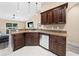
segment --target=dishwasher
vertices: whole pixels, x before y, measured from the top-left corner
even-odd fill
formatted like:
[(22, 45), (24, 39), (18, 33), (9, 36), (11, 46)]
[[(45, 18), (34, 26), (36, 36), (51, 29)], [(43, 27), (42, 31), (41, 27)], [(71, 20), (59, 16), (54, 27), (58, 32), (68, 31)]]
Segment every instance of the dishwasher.
[(45, 48), (48, 49), (49, 49), (49, 35), (43, 34), (41, 34), (40, 37), (40, 45)]

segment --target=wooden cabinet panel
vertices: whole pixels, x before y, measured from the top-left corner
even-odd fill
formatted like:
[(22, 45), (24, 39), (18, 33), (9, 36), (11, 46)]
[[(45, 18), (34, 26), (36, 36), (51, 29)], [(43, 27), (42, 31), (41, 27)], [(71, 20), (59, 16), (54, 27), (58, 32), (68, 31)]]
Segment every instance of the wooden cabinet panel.
[[(65, 6), (62, 10), (62, 18), (61, 22), (66, 24), (66, 8)], [(59, 20), (59, 22), (60, 22), (60, 21)]]
[(29, 32), (31, 33), (25, 33), (25, 45), (31, 46), (38, 45), (39, 45), (39, 33), (33, 32)]
[(39, 45), (39, 38), (35, 39), (34, 38), (33, 45)]
[(54, 12), (54, 23), (59, 24), (65, 24), (66, 22), (66, 10), (65, 12), (66, 8), (64, 7), (65, 8), (59, 7), (53, 10)]
[(49, 44), (49, 49), (50, 51), (55, 53), (56, 54), (60, 56), (65, 56), (66, 54), (66, 37), (60, 36), (58, 36), (50, 35)]
[(55, 40), (55, 36), (50, 36), (49, 43), (49, 50), (55, 53), (57, 52), (57, 42), (56, 44), (57, 40)]
[(47, 13), (47, 23), (49, 24), (53, 24), (54, 23), (54, 19), (53, 10), (49, 11)]
[(53, 24), (54, 20), (54, 17), (53, 10), (49, 11), (46, 12), (42, 13), (41, 14), (41, 24), (47, 24), (45, 25), (49, 24)]
[(58, 14), (58, 9), (57, 8), (53, 10), (54, 12), (54, 24), (57, 24), (58, 22), (59, 15)]
[(14, 50), (13, 48), (14, 51), (24, 46), (24, 34), (15, 34), (11, 36), (13, 36), (13, 40), (14, 46), (13, 44), (14, 48), (13, 46)]
[(66, 10), (68, 3), (67, 3), (65, 4), (64, 4), (54, 8), (41, 13), (41, 24), (45, 24), (43, 25), (48, 24), (66, 24)]
[(41, 24), (47, 24), (47, 13), (45, 12), (46, 13), (41, 13)]
[(29, 46), (33, 45), (33, 42), (32, 33), (25, 33), (25, 45)]
[(66, 10), (65, 12), (66, 8), (67, 7), (59, 7), (57, 11), (58, 17), (58, 22), (57, 20), (58, 24), (65, 24), (66, 22)]
[(25, 37), (25, 45), (30, 46), (34, 45), (33, 44), (33, 41), (32, 37), (28, 38)]
[(58, 44), (56, 45), (58, 45), (57, 48), (57, 53), (56, 54), (60, 56), (65, 56), (66, 54), (66, 48), (65, 44), (61, 44), (62, 43)]

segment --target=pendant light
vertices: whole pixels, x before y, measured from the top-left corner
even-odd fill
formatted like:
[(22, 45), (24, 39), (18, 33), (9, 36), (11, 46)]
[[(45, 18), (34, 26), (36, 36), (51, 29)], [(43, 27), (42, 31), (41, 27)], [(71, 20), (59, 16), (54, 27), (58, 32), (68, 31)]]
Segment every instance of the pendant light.
[(13, 20), (14, 19), (16, 18), (16, 14), (18, 14), (20, 10), (20, 6), (19, 1), (16, 6), (16, 11), (12, 16)]
[(36, 3), (36, 12), (38, 9), (38, 3), (36, 1), (35, 5)]
[(28, 12), (30, 12), (30, 2), (28, 2)]
[(15, 14), (14, 15), (13, 13), (12, 18), (15, 19)]

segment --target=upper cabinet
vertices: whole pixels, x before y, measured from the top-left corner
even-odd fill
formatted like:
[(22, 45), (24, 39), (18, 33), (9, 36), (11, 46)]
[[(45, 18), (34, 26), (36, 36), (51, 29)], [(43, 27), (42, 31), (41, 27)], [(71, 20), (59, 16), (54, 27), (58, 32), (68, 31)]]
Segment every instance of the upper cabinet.
[(66, 24), (66, 9), (68, 5), (68, 3), (66, 3), (64, 4), (54, 8), (41, 13), (41, 24), (45, 25), (52, 24)]
[(47, 20), (48, 24), (50, 24), (54, 23), (54, 13), (52, 9), (51, 11), (47, 11), (47, 18), (48, 22)]
[(53, 10), (54, 14), (54, 23), (57, 24), (66, 24), (66, 7), (59, 7)]
[(46, 20), (47, 16), (47, 13), (45, 12), (46, 13), (41, 13), (41, 24), (47, 24), (47, 18)]

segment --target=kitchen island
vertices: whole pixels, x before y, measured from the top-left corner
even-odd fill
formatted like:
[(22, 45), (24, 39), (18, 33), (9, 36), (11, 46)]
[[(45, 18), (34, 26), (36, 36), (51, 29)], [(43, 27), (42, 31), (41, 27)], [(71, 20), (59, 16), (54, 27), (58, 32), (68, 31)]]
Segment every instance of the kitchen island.
[[(21, 48), (25, 46), (41, 46), (41, 47), (54, 53), (57, 55), (61, 56), (65, 56), (66, 54), (66, 38), (67, 34), (66, 31), (58, 31), (46, 30), (42, 30), (38, 29), (32, 30), (28, 29), (30, 30), (25, 29), (27, 30), (21, 30), (20, 32), (20, 30), (13, 32), (11, 32), (12, 39), (13, 43), (13, 51), (14, 51)], [(43, 38), (43, 39), (42, 40), (42, 38)]]

